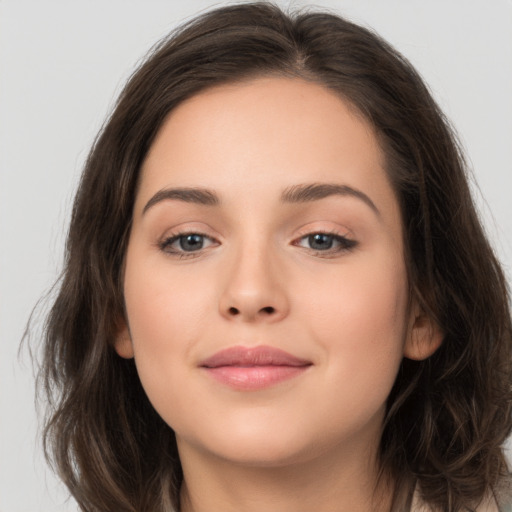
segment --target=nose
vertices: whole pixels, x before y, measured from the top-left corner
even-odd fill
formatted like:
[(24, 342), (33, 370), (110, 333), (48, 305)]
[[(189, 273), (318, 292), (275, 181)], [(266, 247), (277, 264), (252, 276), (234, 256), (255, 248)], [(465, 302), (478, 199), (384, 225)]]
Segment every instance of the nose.
[(220, 314), (231, 321), (250, 322), (275, 322), (281, 320), (289, 314), (289, 304), (286, 292), (286, 283), (285, 274), (279, 266), (277, 262), (268, 251), (262, 250), (254, 252), (246, 250), (234, 259), (234, 264), (230, 264), (227, 270), (227, 275), (219, 303)]

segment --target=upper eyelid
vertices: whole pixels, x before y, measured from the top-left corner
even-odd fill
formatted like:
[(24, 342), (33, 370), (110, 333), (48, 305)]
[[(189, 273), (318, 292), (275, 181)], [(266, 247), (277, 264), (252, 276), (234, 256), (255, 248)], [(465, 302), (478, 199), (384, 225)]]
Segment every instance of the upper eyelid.
[[(297, 235), (293, 237), (292, 241), (306, 237), (315, 234), (322, 234), (331, 235), (339, 238), (352, 239), (349, 232), (342, 233), (337, 230), (323, 229), (309, 229), (303, 231)], [(194, 234), (198, 235), (203, 236), (212, 240), (219, 241), (218, 237), (208, 234), (201, 230), (197, 229), (185, 229), (172, 232), (161, 237), (161, 241), (167, 241), (171, 239), (176, 239), (180, 237)]]
[(319, 234), (331, 236), (338, 239), (350, 240), (354, 240), (353, 239), (348, 233), (344, 234), (334, 231), (329, 231), (315, 230), (299, 236), (295, 238), (295, 240), (299, 240), (310, 236), (313, 235)]
[(195, 226), (196, 222), (186, 222), (178, 224), (177, 226), (169, 228), (164, 231), (164, 234), (159, 237), (161, 242), (169, 239), (192, 234), (197, 234), (217, 241), (221, 238), (216, 232), (212, 233), (214, 230), (209, 226), (199, 222), (200, 226)]
[(340, 229), (338, 228), (323, 228), (319, 227), (309, 228), (300, 228), (298, 231), (298, 235), (294, 238), (297, 239), (302, 238), (310, 235), (319, 233), (338, 237), (348, 239), (354, 239), (353, 233), (347, 228)]

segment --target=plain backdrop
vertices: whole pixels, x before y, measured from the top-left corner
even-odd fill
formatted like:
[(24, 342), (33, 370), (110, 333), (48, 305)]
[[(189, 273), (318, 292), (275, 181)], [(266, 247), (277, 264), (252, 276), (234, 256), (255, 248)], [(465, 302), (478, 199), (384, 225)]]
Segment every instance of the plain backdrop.
[[(60, 269), (65, 236), (74, 191), (88, 148), (126, 79), (151, 45), (181, 22), (214, 5), (211, 1), (115, 0), (0, 0), (0, 512), (73, 511), (77, 508), (44, 463), (37, 431), (38, 422), (34, 406), (34, 381), (30, 361), (25, 352), (18, 356), (18, 346), (32, 307), (54, 281)], [(328, 8), (375, 29), (412, 61), (457, 129), (478, 182), (477, 199), (485, 224), (511, 280), (512, 264), (512, 0), (318, 0), (314, 5)], [(280, 2), (282, 6), (302, 7), (309, 2)], [(40, 318), (34, 324), (35, 342)]]

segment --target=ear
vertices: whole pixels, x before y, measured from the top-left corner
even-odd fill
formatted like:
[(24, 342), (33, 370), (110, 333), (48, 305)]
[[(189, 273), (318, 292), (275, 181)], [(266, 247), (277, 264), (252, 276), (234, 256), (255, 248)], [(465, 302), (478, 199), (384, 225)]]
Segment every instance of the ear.
[(127, 359), (134, 358), (134, 353), (133, 346), (129, 330), (126, 321), (122, 320), (117, 330), (113, 345), (115, 350), (120, 357)]
[(426, 359), (434, 353), (438, 349), (442, 342), (444, 335), (442, 331), (435, 321), (420, 308), (416, 303), (412, 309), (410, 326), (404, 348), (404, 357), (418, 361)]

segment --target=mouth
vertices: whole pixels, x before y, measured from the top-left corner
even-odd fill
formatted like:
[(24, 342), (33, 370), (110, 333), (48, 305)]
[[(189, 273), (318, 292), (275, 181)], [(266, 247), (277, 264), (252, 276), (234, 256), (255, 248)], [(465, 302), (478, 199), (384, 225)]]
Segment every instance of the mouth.
[(248, 347), (236, 346), (221, 351), (201, 362), (199, 366), (209, 375), (219, 382), (237, 390), (257, 390), (269, 387), (302, 374), (311, 366), (312, 362), (295, 356), (279, 349), (267, 346)]

